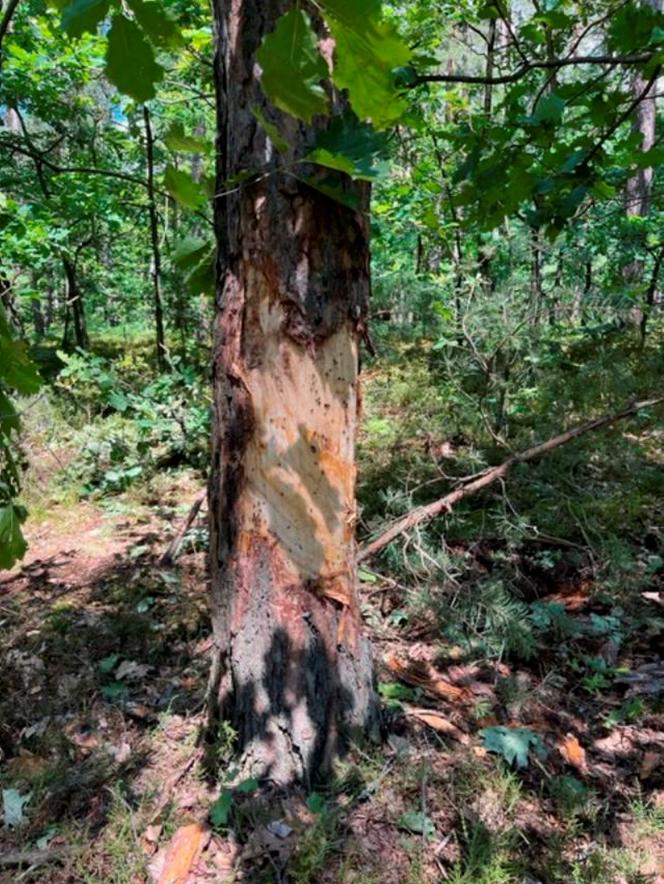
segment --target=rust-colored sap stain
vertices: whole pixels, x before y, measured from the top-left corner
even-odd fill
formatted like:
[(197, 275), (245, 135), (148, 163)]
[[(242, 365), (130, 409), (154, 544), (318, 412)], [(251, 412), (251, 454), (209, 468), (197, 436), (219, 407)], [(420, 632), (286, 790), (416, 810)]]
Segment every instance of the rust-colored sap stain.
[(355, 438), (357, 407), (357, 340), (347, 325), (309, 347), (285, 333), (284, 328), (289, 319), (284, 303), (275, 299), (268, 280), (255, 268), (246, 289), (253, 294), (249, 312), (252, 321), (245, 325), (243, 348), (245, 356), (242, 378), (253, 410), (253, 431), (245, 455), (245, 486), (238, 512), (241, 549), (250, 554), (252, 538), (272, 538), (279, 553), (282, 585), (305, 585), (345, 606), (354, 605), (353, 570), (351, 548), (355, 518)]

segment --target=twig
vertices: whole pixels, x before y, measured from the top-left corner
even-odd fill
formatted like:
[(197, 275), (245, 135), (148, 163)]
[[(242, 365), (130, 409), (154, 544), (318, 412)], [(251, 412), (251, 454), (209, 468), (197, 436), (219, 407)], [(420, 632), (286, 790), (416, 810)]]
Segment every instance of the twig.
[(161, 791), (155, 808), (150, 819), (150, 824), (157, 823), (168, 804), (171, 798), (173, 790), (183, 777), (187, 774), (197, 761), (201, 760), (203, 753), (203, 749), (199, 745), (191, 754), (187, 760), (166, 782)]
[(158, 563), (162, 566), (167, 566), (172, 564), (178, 553), (185, 536), (191, 527), (197, 516), (203, 503), (207, 497), (207, 488), (199, 493), (198, 497), (194, 501), (186, 518), (167, 549), (161, 557)]
[(48, 863), (62, 861), (65, 851), (61, 848), (47, 848), (19, 851), (11, 851), (0, 855), (0, 867), (4, 866), (8, 867), (28, 865), (32, 867)]
[(440, 74), (418, 75), (411, 85), (415, 86), (430, 82), (455, 83), (464, 83), (486, 85), (497, 85), (515, 83), (532, 71), (538, 69), (558, 69), (569, 66), (598, 64), (623, 65), (645, 64), (651, 60), (654, 55), (648, 54), (621, 56), (604, 55), (572, 56), (560, 59), (534, 59), (526, 62), (514, 71), (508, 74), (489, 77), (478, 75), (452, 74)]
[(489, 470), (482, 476), (429, 504), (418, 507), (396, 522), (381, 535), (361, 549), (356, 560), (361, 561), (374, 555), (400, 535), (425, 521), (429, 521), (444, 512), (448, 512), (461, 500), (478, 492), (488, 485), (506, 476), (513, 465), (533, 460), (588, 432), (605, 427), (633, 415), (642, 409), (664, 403), (663, 397), (633, 403), (616, 413), (598, 418), (580, 425), (510, 457), (500, 465)]

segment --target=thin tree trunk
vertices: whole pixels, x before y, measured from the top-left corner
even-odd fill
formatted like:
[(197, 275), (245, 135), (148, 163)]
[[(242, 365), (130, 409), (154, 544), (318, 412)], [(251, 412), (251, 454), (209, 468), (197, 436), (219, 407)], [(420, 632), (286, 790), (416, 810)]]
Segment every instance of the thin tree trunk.
[(539, 324), (541, 314), (543, 297), (541, 266), (541, 240), (539, 228), (533, 227), (531, 230), (531, 269), (530, 292), (531, 301), (530, 305), (531, 311), (531, 322), (534, 326)]
[[(625, 191), (625, 209), (628, 217), (646, 217), (649, 213), (654, 171), (652, 167), (638, 169), (627, 181)], [(657, 81), (655, 81), (642, 100), (638, 103), (634, 112), (633, 130), (641, 135), (641, 149), (645, 152), (654, 147), (656, 136), (656, 103)], [(637, 257), (623, 268), (623, 276), (626, 281), (633, 284), (641, 280), (643, 273), (643, 261)], [(633, 78), (632, 91), (635, 99), (643, 94), (648, 82), (643, 74), (639, 73)], [(663, 11), (664, 0), (644, 0), (654, 11)], [(633, 313), (640, 324), (644, 312), (637, 308)]]
[(45, 331), (45, 322), (41, 298), (31, 298), (31, 310), (36, 339), (40, 340), (44, 337)]
[(154, 139), (151, 124), (150, 113), (147, 105), (143, 105), (143, 112), (146, 142), (148, 204), (152, 253), (151, 266), (151, 272), (153, 287), (153, 305), (155, 326), (157, 365), (159, 372), (164, 372), (167, 368), (166, 350), (161, 289), (161, 255), (159, 241), (159, 232), (158, 217), (155, 197), (154, 176)]
[(75, 264), (68, 258), (63, 258), (63, 264), (66, 280), (66, 314), (64, 339), (63, 344), (67, 345), (68, 320), (71, 315), (74, 332), (75, 343), (78, 348), (85, 350), (89, 349), (89, 340), (82, 294), (77, 277)]
[(657, 253), (654, 259), (654, 263), (646, 295), (645, 302), (642, 312), (640, 324), (640, 348), (643, 349), (646, 338), (648, 321), (655, 305), (659, 278), (662, 263), (664, 260), (664, 248), (661, 248)]
[[(214, 651), (210, 690), (211, 723), (228, 720), (237, 734), (243, 772), (284, 784), (312, 781), (325, 775), (351, 735), (375, 732), (377, 715), (369, 644), (362, 631), (355, 572), (355, 437), (358, 407), (358, 355), (370, 291), (367, 217), (331, 200), (291, 177), (275, 172), (215, 203), (219, 281), (213, 362), (214, 397), (213, 462), (210, 486), (212, 599)], [(217, 191), (242, 169), (263, 167), (275, 153), (250, 110), (255, 105), (284, 131), (293, 147), (285, 161), (290, 163), (307, 153), (311, 130), (268, 107), (255, 74), (255, 51), (289, 4), (283, 0), (237, 0), (233, 5), (215, 0), (217, 97), (218, 101)], [(368, 191), (340, 175), (338, 179), (368, 207)]]
[(17, 334), (24, 336), (23, 324), (14, 297), (12, 283), (0, 271), (0, 302), (6, 313), (7, 318)]

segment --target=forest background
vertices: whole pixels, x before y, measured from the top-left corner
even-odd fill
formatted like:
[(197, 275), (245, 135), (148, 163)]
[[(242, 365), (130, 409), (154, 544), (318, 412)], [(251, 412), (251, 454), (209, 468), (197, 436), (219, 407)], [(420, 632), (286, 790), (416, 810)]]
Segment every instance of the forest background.
[[(266, 820), (251, 804), (252, 782), (238, 795), (189, 766), (160, 805), (166, 769), (189, 762), (201, 711), (209, 627), (205, 603), (206, 526), (197, 511), (183, 538), (178, 531), (208, 478), (215, 248), (212, 204), (271, 173), (257, 168), (220, 183), (215, 177), (216, 114), (211, 15), (205, 3), (76, 2), (62, 6), (27, 0), (6, 5), (0, 14), (0, 567), (12, 569), (0, 584), (3, 832), (10, 870), (54, 880), (139, 880), (178, 834), (182, 807), (209, 834), (197, 868), (242, 867), (265, 880), (328, 880), (641, 881), (664, 875), (663, 538), (661, 266), (663, 262), (660, 122), (657, 118), (664, 17), (656, 2), (414, 3), (345, 11), (340, 79), (350, 107), (319, 135), (308, 161), (285, 171), (354, 213), (343, 176), (371, 183), (372, 298), (362, 357), (363, 416), (359, 442), (357, 536), (364, 551), (389, 525), (558, 433), (608, 415), (621, 416), (511, 470), (433, 518), (414, 521), (361, 565), (362, 611), (372, 636), (392, 735), (382, 750), (359, 750), (333, 783), (284, 813), (290, 833), (265, 840)], [(306, 121), (320, 111), (322, 71), (308, 54), (309, 14), (298, 9), (263, 47), (263, 88), (276, 106)], [(276, 153), (288, 151), (282, 134), (258, 111)], [(216, 750), (225, 768), (235, 736), (224, 731)]]

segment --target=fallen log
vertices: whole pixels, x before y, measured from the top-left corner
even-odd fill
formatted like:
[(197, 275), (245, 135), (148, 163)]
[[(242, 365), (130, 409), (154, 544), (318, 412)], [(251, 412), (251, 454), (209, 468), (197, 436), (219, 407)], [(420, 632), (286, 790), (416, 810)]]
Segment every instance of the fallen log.
[(362, 561), (376, 554), (400, 535), (421, 523), (432, 519), (444, 512), (448, 512), (460, 501), (476, 493), (497, 480), (504, 477), (515, 464), (524, 463), (535, 459), (585, 434), (611, 425), (635, 414), (642, 409), (664, 403), (664, 397), (632, 403), (620, 411), (589, 421), (511, 456), (500, 465), (483, 471), (477, 477), (432, 503), (415, 508), (405, 516), (397, 520), (378, 537), (363, 547), (358, 553), (357, 561)]

